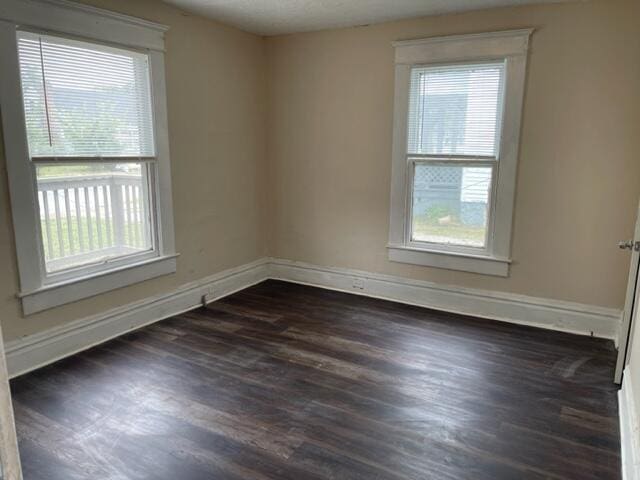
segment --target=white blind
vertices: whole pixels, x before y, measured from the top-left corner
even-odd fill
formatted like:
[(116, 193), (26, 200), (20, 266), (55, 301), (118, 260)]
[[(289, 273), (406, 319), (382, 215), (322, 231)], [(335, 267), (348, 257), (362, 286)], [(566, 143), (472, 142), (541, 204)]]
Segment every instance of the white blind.
[(483, 64), (421, 67), (413, 67), (411, 75), (409, 116), (408, 123), (408, 154), (432, 154), (497, 156), (501, 125), (504, 76), (504, 62)]
[(145, 157), (154, 155), (154, 147), (148, 59), (146, 54), (101, 45), (28, 32), (18, 32), (19, 55), (29, 149), (31, 157), (45, 156), (68, 157)]

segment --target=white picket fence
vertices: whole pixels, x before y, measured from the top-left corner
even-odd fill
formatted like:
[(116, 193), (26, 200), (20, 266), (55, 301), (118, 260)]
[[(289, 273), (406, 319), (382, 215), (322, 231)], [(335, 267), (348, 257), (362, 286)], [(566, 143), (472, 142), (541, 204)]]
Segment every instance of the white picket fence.
[(150, 244), (149, 214), (147, 203), (143, 200), (146, 196), (146, 185), (141, 176), (124, 173), (110, 173), (78, 177), (60, 177), (40, 178), (38, 182), (38, 192), (43, 243), (49, 270), (62, 268), (67, 264), (80, 264), (85, 256), (88, 261), (93, 257), (113, 256), (113, 254), (124, 254), (149, 248)]

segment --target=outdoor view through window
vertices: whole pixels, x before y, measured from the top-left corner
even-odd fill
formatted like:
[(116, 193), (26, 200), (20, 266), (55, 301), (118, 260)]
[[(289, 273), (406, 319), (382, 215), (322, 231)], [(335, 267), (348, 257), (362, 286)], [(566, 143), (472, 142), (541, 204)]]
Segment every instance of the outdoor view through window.
[(408, 159), (412, 173), (410, 237), (412, 242), (416, 242), (477, 248), (486, 248), (490, 221), (492, 186), (499, 146), (504, 68), (504, 62), (425, 67), (413, 67), (411, 75), (408, 133)]
[(143, 53), (64, 38), (28, 32), (18, 32), (20, 66), (29, 151), (35, 171), (39, 209), (42, 252), (47, 273), (92, 265), (153, 250), (152, 205), (149, 184), (153, 173), (154, 147), (148, 57)]

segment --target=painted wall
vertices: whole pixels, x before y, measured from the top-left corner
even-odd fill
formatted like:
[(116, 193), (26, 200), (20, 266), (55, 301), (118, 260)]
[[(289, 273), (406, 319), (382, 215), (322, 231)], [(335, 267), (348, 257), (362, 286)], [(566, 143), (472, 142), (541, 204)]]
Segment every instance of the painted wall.
[(155, 0), (93, 0), (93, 5), (163, 23), (171, 27), (166, 37), (166, 66), (176, 244), (179, 254), (177, 273), (23, 318), (20, 305), (15, 295), (19, 288), (3, 146), (0, 142), (0, 282), (0, 316), (6, 341), (157, 294), (228, 268), (249, 262), (266, 255), (266, 222), (265, 99), (265, 46), (262, 38), (210, 21), (184, 14)]
[[(155, 0), (83, 0), (97, 6), (167, 24), (167, 81), (177, 249), (181, 253), (177, 273), (23, 318), (16, 296), (18, 281), (3, 148), (0, 140), (0, 315), (7, 341), (151, 296), (268, 254), (293, 260), (372, 271), (463, 286), (519, 293), (618, 308), (622, 307), (629, 255), (616, 249), (616, 242), (631, 235), (640, 188), (640, 110), (639, 106), (640, 68), (640, 3), (635, 0), (607, 0), (543, 6), (509, 8), (388, 23), (380, 25), (275, 37), (266, 39), (184, 13)], [(523, 127), (514, 234), (512, 275), (506, 279), (393, 263), (387, 260), (393, 85), (393, 40), (527, 27), (539, 29), (533, 37)]]
[[(329, 266), (345, 267), (469, 287), (496, 290), (618, 308), (622, 308), (629, 257), (615, 247), (617, 241), (631, 236), (640, 187), (640, 3), (636, 0), (609, 0), (565, 4), (508, 8), (403, 21), (363, 27), (275, 37), (267, 39), (269, 67), (268, 151), (270, 164), (271, 210), (270, 253), (275, 256)], [(386, 247), (388, 233), (394, 67), (392, 41), (396, 40), (520, 28), (535, 27), (531, 48), (523, 124), (512, 249), (513, 265), (509, 279), (388, 262)]]

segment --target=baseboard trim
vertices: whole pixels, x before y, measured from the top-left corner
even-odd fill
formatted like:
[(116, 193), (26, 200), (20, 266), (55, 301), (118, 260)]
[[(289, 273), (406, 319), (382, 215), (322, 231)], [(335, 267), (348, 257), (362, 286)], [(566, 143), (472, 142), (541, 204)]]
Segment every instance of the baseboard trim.
[(271, 278), (394, 301), (439, 310), (525, 325), (584, 335), (590, 335), (617, 341), (621, 314), (619, 310), (575, 303), (521, 295), (451, 286), (393, 276), (337, 267), (323, 267), (306, 263), (273, 258), (269, 262), (269, 274)]
[(263, 258), (248, 264), (219, 273), (185, 285), (171, 292), (126, 305), (35, 334), (7, 342), (5, 346), (9, 375), (13, 378), (141, 327), (190, 310), (200, 305), (204, 296), (208, 303), (268, 279), (275, 279), (388, 300), (439, 310), (525, 325), (585, 335), (591, 335), (616, 341), (621, 314), (618, 310), (520, 295), (450, 286), (363, 271), (333, 267), (325, 267), (275, 258)]
[(94, 346), (133, 330), (192, 309), (202, 304), (203, 296), (208, 303), (268, 279), (268, 259), (263, 258), (245, 265), (220, 272), (216, 274), (182, 286), (174, 291), (149, 298), (113, 309), (106, 312), (69, 323), (65, 325), (7, 342), (5, 348), (8, 369), (10, 378), (18, 376)]
[(632, 382), (632, 375), (628, 366), (624, 372), (622, 387), (618, 393), (620, 428), (621, 454), (622, 476), (623, 480), (640, 480), (640, 427), (635, 409), (634, 400), (634, 388)]

